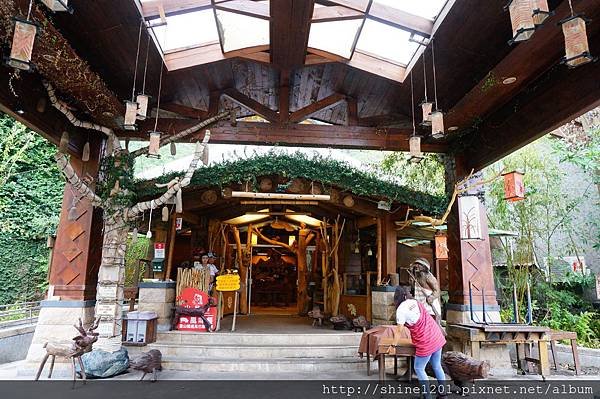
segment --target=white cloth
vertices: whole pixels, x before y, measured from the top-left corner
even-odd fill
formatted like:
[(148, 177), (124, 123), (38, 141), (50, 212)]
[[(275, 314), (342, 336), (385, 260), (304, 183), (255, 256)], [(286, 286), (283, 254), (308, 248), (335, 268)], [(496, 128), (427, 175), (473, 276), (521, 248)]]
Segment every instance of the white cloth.
[(399, 305), (396, 311), (396, 321), (398, 325), (402, 325), (406, 324), (411, 325), (415, 324), (420, 318), (420, 310), (417, 301), (413, 299), (407, 299)]

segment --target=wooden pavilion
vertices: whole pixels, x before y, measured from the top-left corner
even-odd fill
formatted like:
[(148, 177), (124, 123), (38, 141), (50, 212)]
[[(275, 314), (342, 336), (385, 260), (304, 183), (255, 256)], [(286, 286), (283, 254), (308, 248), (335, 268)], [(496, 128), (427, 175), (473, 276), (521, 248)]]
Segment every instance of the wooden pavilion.
[[(434, 8), (422, 10), (411, 1), (407, 8), (382, 0), (284, 0), (262, 1), (240, 0), (146, 0), (98, 1), (69, 0), (73, 13), (49, 11), (44, 4), (34, 3), (29, 18), (39, 25), (31, 59), (35, 72), (15, 74), (13, 67), (0, 65), (0, 109), (52, 141), (69, 152), (74, 171), (88, 181), (96, 180), (102, 153), (115, 144), (97, 129), (100, 125), (120, 139), (147, 139), (147, 131), (161, 131), (163, 141), (180, 139), (175, 133), (191, 127), (194, 132), (180, 140), (193, 141), (204, 136), (204, 129), (193, 129), (201, 121), (235, 108), (236, 120), (221, 120), (211, 125), (210, 143), (267, 144), (409, 151), (409, 138), (415, 133), (421, 137), (421, 151), (445, 154), (448, 194), (458, 181), (600, 104), (600, 62), (590, 62), (571, 69), (561, 62), (565, 55), (563, 33), (558, 23), (573, 15), (567, 0), (548, 0), (550, 14), (528, 39), (509, 44), (514, 34), (531, 33), (534, 28), (513, 32), (505, 1), (452, 0), (431, 2)], [(67, 217), (74, 202), (72, 189), (66, 188), (49, 280), (55, 295), (86, 313), (96, 297), (102, 228), (102, 212), (85, 199), (77, 203), (78, 218)], [(448, 320), (467, 322), (469, 309), (480, 309), (483, 299), (489, 310), (497, 310), (487, 229), (484, 217), (479, 241), (460, 241), (460, 214), (455, 203), (448, 217), (449, 281)], [(600, 55), (600, 7), (597, 0), (573, 0), (574, 10), (589, 19), (586, 35), (591, 55)], [(0, 42), (8, 52), (13, 34), (13, 16), (27, 16), (29, 0), (4, 0), (0, 6)], [(151, 96), (149, 118), (124, 127), (125, 102), (143, 90)], [(427, 95), (444, 114), (445, 135), (434, 139), (431, 128), (421, 125), (421, 102)], [(389, 245), (383, 258), (383, 275), (396, 272), (396, 245)], [(405, 213), (378, 212), (386, 231), (405, 218)], [(85, 143), (90, 142), (91, 158), (82, 162)], [(58, 108), (47, 87), (63, 106)], [(473, 302), (468, 301), (471, 285)], [(161, 88), (159, 77), (164, 66)]]

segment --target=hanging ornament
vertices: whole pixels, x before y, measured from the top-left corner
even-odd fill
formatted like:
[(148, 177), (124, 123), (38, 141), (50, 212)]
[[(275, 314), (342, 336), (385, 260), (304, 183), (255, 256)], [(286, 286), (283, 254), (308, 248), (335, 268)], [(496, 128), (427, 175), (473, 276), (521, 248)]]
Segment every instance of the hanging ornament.
[(586, 27), (586, 23), (590, 21), (586, 19), (583, 16), (575, 14), (572, 5), (571, 0), (569, 0), (569, 4), (571, 11), (571, 16), (559, 22), (562, 26), (563, 33), (565, 40), (565, 56), (562, 61), (572, 68), (588, 63), (596, 59), (590, 55)]
[(520, 201), (525, 199), (525, 189), (523, 179), (523, 173), (516, 171), (510, 172), (502, 175), (504, 178), (504, 183), (505, 199), (512, 202)]
[(423, 53), (423, 63), (424, 85), (424, 99), (421, 104), (422, 112), (422, 126), (431, 126), (431, 114), (433, 106), (432, 102), (428, 101), (427, 84), (426, 66), (425, 61), (425, 50)]
[(176, 210), (176, 213), (180, 214), (183, 213), (182, 196), (182, 192), (181, 188), (177, 191), (175, 199)]
[(148, 239), (152, 238), (151, 226), (152, 222), (152, 215), (154, 204), (154, 200), (151, 200), (150, 205), (150, 212), (149, 219), (148, 230), (146, 234), (146, 236)]
[(129, 148), (130, 138), (126, 138), (125, 141), (125, 148), (128, 152), (129, 150)]
[(138, 230), (137, 226), (133, 228), (131, 242), (133, 244), (136, 244), (138, 237)]
[(412, 135), (409, 139), (409, 149), (411, 157), (408, 159), (412, 162), (417, 163), (421, 161), (423, 157), (420, 144), (421, 137), (416, 134), (415, 109), (414, 111), (415, 106), (414, 101), (413, 78), (411, 72), (410, 76), (411, 90), (411, 101), (412, 119), (413, 131)]
[(89, 141), (85, 141), (87, 142), (85, 143), (82, 151), (82, 156), (81, 158), (83, 162), (88, 162), (90, 158), (90, 145)]
[(76, 221), (78, 217), (78, 214), (76, 206), (77, 204), (77, 199), (73, 196), (71, 205), (68, 211), (67, 218), (70, 221)]
[(131, 100), (126, 101), (125, 104), (126, 108), (125, 113), (123, 128), (126, 130), (137, 130), (136, 122), (139, 104), (135, 100), (136, 96), (135, 96), (137, 76), (138, 65), (139, 61), (139, 56), (141, 37), (142, 30), (143, 24), (143, 19), (140, 22), (138, 38), (137, 49), (135, 61), (135, 65), (132, 89)]
[(553, 15), (553, 13), (549, 11), (548, 3), (547, 0), (531, 0), (532, 12), (533, 21), (536, 26), (542, 25), (549, 16)]
[(373, 251), (372, 253), (371, 247), (368, 247), (367, 256), (373, 256)]
[(170, 145), (170, 154), (173, 156), (175, 156), (177, 151), (176, 148), (176, 144), (173, 142), (171, 142)]
[(159, 132), (154, 131), (149, 133), (149, 143), (148, 152), (147, 156), (153, 158), (160, 158), (159, 150), (160, 148), (160, 143), (161, 133)]
[(117, 178), (113, 187), (110, 192), (110, 196), (112, 197), (116, 195), (120, 192), (120, 186), (119, 181)]
[(439, 139), (444, 137), (444, 125), (443, 114), (440, 109), (438, 104), (437, 89), (436, 68), (435, 61), (435, 57), (434, 42), (432, 39), (431, 44), (432, 55), (433, 77), (434, 89), (435, 111), (430, 114), (431, 119), (432, 131), (432, 138)]
[(32, 0), (30, 0), (27, 18), (23, 19), (18, 17), (13, 17), (14, 25), (14, 30), (10, 54), (7, 60), (7, 65), (17, 69), (30, 71), (35, 67), (31, 62), (33, 48), (38, 27), (36, 23), (30, 20), (32, 4)]
[(69, 134), (67, 131), (63, 131), (59, 144), (59, 146), (58, 151), (65, 154), (68, 152), (69, 142), (70, 141)]
[(42, 1), (51, 11), (56, 12), (69, 12), (71, 15), (73, 12), (73, 8), (68, 5), (68, 0), (42, 0)]
[(509, 11), (513, 35), (513, 39), (509, 40), (509, 44), (514, 44), (512, 43), (528, 40), (533, 35), (535, 28), (532, 6), (532, 0), (509, 0), (508, 6), (504, 7)]
[(147, 74), (148, 56), (150, 44), (150, 36), (148, 33), (147, 38), (146, 55), (145, 59), (142, 92), (136, 96), (136, 101), (138, 104), (137, 112), (137, 116), (136, 116), (138, 120), (145, 120), (147, 117), (148, 106), (150, 97), (149, 95), (145, 94), (146, 78)]
[(168, 206), (164, 206), (162, 209), (162, 220), (163, 222), (167, 222), (169, 219), (169, 210)]

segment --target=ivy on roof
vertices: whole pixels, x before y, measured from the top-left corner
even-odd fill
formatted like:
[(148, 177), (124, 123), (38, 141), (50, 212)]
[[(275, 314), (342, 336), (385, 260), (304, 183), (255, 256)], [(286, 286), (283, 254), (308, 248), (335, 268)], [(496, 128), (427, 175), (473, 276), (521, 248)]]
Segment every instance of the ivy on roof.
[[(243, 184), (249, 182), (256, 190), (257, 184), (257, 178), (264, 176), (277, 175), (291, 179), (296, 178), (304, 178), (308, 180), (321, 182), (327, 190), (332, 187), (344, 189), (349, 191), (356, 195), (387, 199), (406, 204), (432, 214), (441, 214), (445, 209), (447, 202), (446, 198), (419, 192), (380, 177), (373, 171), (364, 171), (351, 167), (348, 163), (318, 155), (310, 156), (299, 152), (292, 154), (283, 154), (272, 151), (266, 154), (255, 155), (251, 157), (232, 160), (226, 160), (220, 163), (198, 169), (194, 174), (189, 187), (208, 187), (212, 186), (223, 187), (233, 183)], [(139, 197), (149, 197), (161, 193), (164, 189), (156, 188), (153, 183), (165, 183), (177, 176), (182, 176), (184, 173), (170, 173), (154, 180), (137, 182), (137, 192)]]

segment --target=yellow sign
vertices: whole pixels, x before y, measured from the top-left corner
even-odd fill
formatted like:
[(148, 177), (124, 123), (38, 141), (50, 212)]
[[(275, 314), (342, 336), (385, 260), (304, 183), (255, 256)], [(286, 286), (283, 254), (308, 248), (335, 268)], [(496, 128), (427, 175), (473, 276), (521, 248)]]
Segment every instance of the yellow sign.
[(216, 277), (216, 291), (236, 291), (240, 289), (240, 278), (239, 274), (227, 274), (225, 275), (221, 275)]

